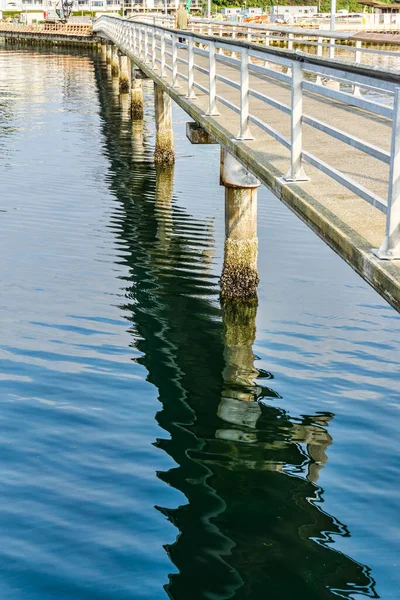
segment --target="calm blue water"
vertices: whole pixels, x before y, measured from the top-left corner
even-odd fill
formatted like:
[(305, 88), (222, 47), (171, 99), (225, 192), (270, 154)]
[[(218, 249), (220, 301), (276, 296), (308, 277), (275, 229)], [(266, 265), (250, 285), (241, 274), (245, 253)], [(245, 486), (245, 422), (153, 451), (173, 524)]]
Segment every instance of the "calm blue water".
[(174, 110), (177, 161), (174, 170), (157, 173), (151, 161), (154, 143), (152, 93), (147, 87), (144, 123), (131, 123), (128, 104), (119, 100), (116, 85), (97, 56), (4, 49), (0, 49), (0, 323), (0, 597), (9, 600), (204, 599), (289, 600), (399, 598), (400, 324), (399, 315), (263, 187), (259, 192), (260, 292), (258, 310), (219, 306), (218, 280), (222, 265), (224, 214), (223, 189), (218, 184), (218, 147), (191, 147), (185, 137), (185, 114)]

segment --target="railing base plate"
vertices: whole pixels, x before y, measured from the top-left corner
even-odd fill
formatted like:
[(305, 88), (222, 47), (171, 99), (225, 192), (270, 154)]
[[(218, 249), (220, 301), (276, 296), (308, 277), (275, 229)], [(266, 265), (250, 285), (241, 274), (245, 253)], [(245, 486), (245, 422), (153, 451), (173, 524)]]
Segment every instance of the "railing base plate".
[(372, 249), (371, 250), (372, 254), (378, 258), (378, 259), (388, 261), (396, 260), (400, 260), (400, 252), (399, 250), (393, 251), (395, 252), (390, 251), (386, 251), (379, 248), (374, 248)]

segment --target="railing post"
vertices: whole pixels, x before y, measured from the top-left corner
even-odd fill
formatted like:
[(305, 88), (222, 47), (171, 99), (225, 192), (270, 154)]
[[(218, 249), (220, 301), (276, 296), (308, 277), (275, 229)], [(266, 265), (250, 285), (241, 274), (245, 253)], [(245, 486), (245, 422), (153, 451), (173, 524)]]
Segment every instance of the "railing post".
[[(360, 40), (356, 40), (355, 45), (356, 50), (355, 53), (355, 63), (357, 64), (361, 64), (362, 60), (362, 53), (360, 50), (362, 46), (362, 41)], [(353, 95), (357, 97), (361, 97), (360, 87), (356, 85), (353, 88)]]
[(292, 61), (291, 105), (291, 162), (289, 171), (285, 178), (287, 182), (306, 181), (309, 179), (305, 174), (302, 164), (302, 101), (302, 67), (300, 62), (296, 61)]
[(207, 116), (217, 116), (220, 114), (217, 109), (216, 102), (216, 60), (215, 43), (210, 41), (209, 44), (209, 104), (208, 109), (206, 113)]
[(136, 55), (137, 53), (137, 29), (136, 25), (133, 25), (133, 54)]
[[(218, 34), (221, 39), (223, 36), (223, 29), (221, 24), (220, 23)], [(223, 50), (222, 47), (219, 47), (218, 52), (218, 54), (223, 54)]]
[[(232, 27), (231, 38), (234, 39), (236, 38), (236, 29), (233, 25)], [(237, 56), (236, 52), (233, 51), (231, 57), (233, 58), (237, 58)]]
[(153, 25), (152, 32), (152, 69), (155, 70), (157, 69), (156, 56), (156, 29)]
[(178, 72), (177, 49), (177, 38), (176, 34), (172, 34), (172, 84), (174, 88), (179, 88), (180, 86), (178, 79)]
[(195, 99), (196, 97), (194, 90), (194, 43), (192, 35), (188, 39), (188, 86), (186, 98), (190, 99)]
[(133, 52), (134, 42), (134, 29), (133, 25), (130, 25), (129, 30), (129, 49), (132, 53)]
[(255, 138), (251, 134), (249, 127), (249, 52), (247, 48), (241, 48), (241, 67), (240, 71), (241, 75), (240, 80), (240, 128), (239, 133), (236, 139), (241, 140), (251, 140)]
[(161, 32), (161, 64), (160, 73), (161, 77), (165, 77), (165, 65), (166, 47), (165, 36), (165, 32), (163, 29)]
[(335, 41), (336, 41), (334, 37), (332, 37), (330, 38), (329, 51), (329, 58), (334, 59), (335, 57)]
[(147, 63), (149, 62), (148, 55), (148, 29), (149, 29), (147, 25), (145, 25), (144, 40), (144, 62)]
[(386, 260), (395, 259), (400, 259), (400, 87), (397, 87), (395, 92), (394, 101), (390, 163), (388, 198), (386, 220), (386, 235), (384, 241), (379, 249), (373, 251), (378, 258)]
[(141, 25), (139, 25), (139, 32), (138, 47), (139, 45), (138, 52), (138, 58), (141, 58), (142, 56), (143, 50), (142, 46), (143, 36), (143, 26)]
[[(317, 56), (323, 56), (323, 38), (319, 37), (317, 39)], [(322, 85), (322, 79), (320, 75), (317, 75), (316, 80), (316, 84), (318, 85)]]
[[(270, 38), (269, 33), (267, 30), (265, 33), (265, 45), (267, 49), (270, 45)], [(267, 68), (271, 68), (271, 65), (269, 61), (267, 59), (264, 63), (264, 66)]]

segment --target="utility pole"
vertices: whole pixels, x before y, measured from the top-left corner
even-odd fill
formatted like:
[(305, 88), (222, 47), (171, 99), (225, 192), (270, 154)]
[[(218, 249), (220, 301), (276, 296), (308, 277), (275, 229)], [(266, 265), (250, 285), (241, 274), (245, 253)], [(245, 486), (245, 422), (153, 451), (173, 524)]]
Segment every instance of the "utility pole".
[(331, 31), (335, 31), (335, 27), (336, 9), (336, 0), (331, 0), (331, 8), (330, 25), (330, 29)]

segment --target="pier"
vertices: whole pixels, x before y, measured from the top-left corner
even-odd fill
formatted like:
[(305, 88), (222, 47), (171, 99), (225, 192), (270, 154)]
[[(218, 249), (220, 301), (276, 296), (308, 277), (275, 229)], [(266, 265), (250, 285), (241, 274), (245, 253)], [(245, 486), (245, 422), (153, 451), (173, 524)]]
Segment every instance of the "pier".
[[(219, 143), (222, 149), (221, 183), (228, 189), (242, 190), (244, 205), (250, 202), (247, 190), (251, 189), (251, 203), (255, 205), (256, 189), (263, 182), (384, 297), (394, 306), (400, 307), (400, 196), (399, 178), (400, 160), (400, 73), (350, 62), (265, 46), (247, 41), (191, 32), (179, 32), (163, 26), (103, 16), (94, 24), (94, 32), (104, 40), (105, 55), (115, 49), (131, 60), (133, 79), (148, 77), (155, 83), (157, 141), (156, 158), (161, 152), (173, 154), (173, 134), (170, 128), (170, 99), (177, 103), (212, 141)], [(248, 227), (248, 210), (255, 211), (253, 207), (240, 211), (236, 192), (235, 244), (243, 249), (236, 255), (237, 273), (230, 277), (230, 286), (241, 296), (255, 295), (256, 284), (249, 284), (248, 273), (254, 273), (254, 251), (248, 251), (250, 241), (256, 237), (255, 229)], [(226, 260), (232, 265), (228, 250), (231, 240), (230, 200), (226, 201)], [(136, 83), (132, 88), (137, 104), (138, 88)], [(225, 172), (225, 165), (229, 163), (229, 176)], [(227, 280), (223, 274), (222, 287)]]
[[(398, 166), (398, 73), (389, 70), (393, 47), (342, 46), (339, 38), (304, 38), (310, 45), (286, 38), (267, 48), (265, 36), (199, 31), (175, 32), (166, 25), (118, 19), (100, 19), (86, 49), (30, 31), (28, 41), (0, 42), (1, 303), (0, 375), (2, 394), (2, 564), (0, 584), (5, 600), (88, 600), (211, 600), (294, 600), (335, 600), (342, 598), (395, 598), (400, 585), (397, 524), (399, 511), (399, 421), (400, 319), (388, 282), (400, 263), (388, 253), (395, 251)], [(384, 60), (384, 70), (367, 64), (372, 50)], [(376, 293), (378, 272), (383, 272), (381, 295)], [(353, 270), (370, 279), (375, 289)]]
[(99, 43), (99, 39), (93, 33), (92, 24), (82, 23), (42, 23), (26, 25), (24, 24), (13, 24), (0, 22), (0, 39), (3, 38), (7, 44), (40, 45), (90, 47), (94, 47)]

